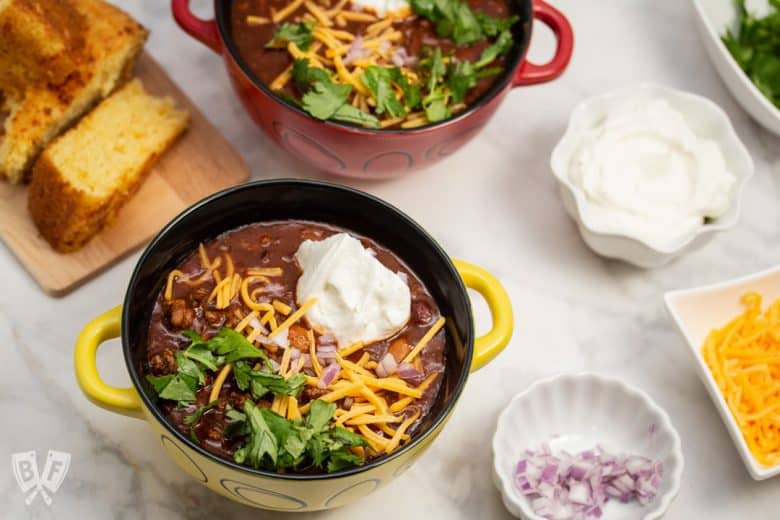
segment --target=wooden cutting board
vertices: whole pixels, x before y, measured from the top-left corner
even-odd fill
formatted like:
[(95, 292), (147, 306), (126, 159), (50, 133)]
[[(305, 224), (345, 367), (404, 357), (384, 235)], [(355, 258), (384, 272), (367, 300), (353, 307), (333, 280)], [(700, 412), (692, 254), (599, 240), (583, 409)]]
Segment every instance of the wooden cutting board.
[(54, 296), (61, 296), (119, 260), (150, 240), (171, 219), (193, 203), (217, 191), (244, 181), (249, 173), (246, 163), (187, 97), (171, 80), (151, 56), (144, 54), (139, 59), (136, 73), (150, 92), (157, 95), (169, 95), (189, 110), (191, 117), (190, 127), (156, 164), (142, 187), (122, 210), (113, 225), (99, 234), (82, 249), (74, 253), (62, 254), (55, 252), (39, 234), (29, 215), (27, 208), (27, 187), (16, 186), (0, 181), (0, 237), (46, 292)]

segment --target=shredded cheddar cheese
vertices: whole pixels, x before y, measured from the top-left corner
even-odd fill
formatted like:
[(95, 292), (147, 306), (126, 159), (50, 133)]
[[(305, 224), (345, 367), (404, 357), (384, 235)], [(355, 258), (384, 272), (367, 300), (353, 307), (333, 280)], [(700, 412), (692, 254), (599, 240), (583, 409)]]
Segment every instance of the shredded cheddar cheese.
[(757, 461), (764, 466), (773, 466), (780, 463), (780, 298), (771, 304), (762, 315), (762, 296), (751, 291), (741, 298), (746, 308), (744, 312), (719, 329), (711, 330), (701, 349), (702, 355), (735, 419), (749, 448)]
[(312, 298), (306, 302), (297, 310), (292, 314), (286, 318), (284, 322), (275, 330), (269, 335), (269, 339), (272, 339), (282, 331), (288, 328), (306, 314), (316, 303), (316, 298)]
[(213, 384), (209, 397), (209, 403), (216, 401), (219, 397), (220, 392), (223, 385), (227, 377), (230, 373), (233, 365), (229, 363), (224, 366), (218, 374)]
[(446, 321), (444, 317), (440, 317), (434, 324), (425, 334), (418, 343), (407, 355), (403, 360), (403, 362), (410, 363), (424, 348), (428, 343), (439, 331), (444, 325)]
[(284, 8), (272, 14), (272, 21), (275, 23), (279, 23), (294, 13), (304, 2), (304, 0), (293, 0)]

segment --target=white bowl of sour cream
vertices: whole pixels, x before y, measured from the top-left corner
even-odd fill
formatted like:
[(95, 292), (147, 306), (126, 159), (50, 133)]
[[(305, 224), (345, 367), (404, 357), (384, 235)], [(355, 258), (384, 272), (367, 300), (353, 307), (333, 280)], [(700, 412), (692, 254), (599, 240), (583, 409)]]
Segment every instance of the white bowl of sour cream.
[(658, 85), (643, 84), (638, 87), (626, 88), (586, 100), (574, 109), (567, 130), (552, 153), (551, 166), (559, 185), (564, 205), (571, 217), (577, 221), (582, 238), (596, 253), (647, 268), (661, 266), (673, 258), (707, 243), (715, 233), (733, 227), (738, 219), (741, 194), (745, 183), (753, 174), (753, 161), (736, 134), (725, 112), (711, 101), (703, 97)]

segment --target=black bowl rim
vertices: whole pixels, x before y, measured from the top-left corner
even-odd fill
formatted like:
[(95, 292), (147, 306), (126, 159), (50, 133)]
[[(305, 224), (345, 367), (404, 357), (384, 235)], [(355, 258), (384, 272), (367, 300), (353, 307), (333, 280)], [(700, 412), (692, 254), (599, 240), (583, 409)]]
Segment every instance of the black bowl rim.
[[(121, 336), (123, 353), (127, 369), (136, 390), (153, 416), (165, 429), (186, 446), (212, 461), (237, 471), (262, 477), (290, 481), (316, 481), (342, 478), (362, 473), (399, 458), (419, 445), (446, 421), (459, 399), (469, 375), (474, 351), (474, 324), (470, 298), (461, 277), (447, 253), (419, 224), (399, 209), (385, 201), (368, 193), (338, 184), (320, 181), (293, 179), (276, 179), (249, 182), (220, 191), (201, 200), (183, 211), (166, 225), (149, 244), (140, 257), (132, 273), (123, 304), (121, 323)], [(414, 229), (434, 250), (443, 259), (442, 268), (448, 270), (452, 279), (464, 296), (468, 314), (471, 318), (466, 325), (467, 338), (463, 369), (453, 393), (437, 417), (424, 431), (418, 432), (412, 440), (400, 449), (390, 454), (376, 459), (364, 465), (332, 473), (316, 474), (281, 474), (271, 471), (251, 468), (212, 454), (171, 426), (154, 402), (147, 394), (140, 376), (136, 370), (132, 360), (128, 331), (133, 325), (128, 311), (133, 295), (130, 290), (137, 282), (142, 267), (153, 253), (156, 246), (179, 222), (223, 197), (242, 191), (269, 186), (299, 187), (304, 186), (344, 191), (363, 198), (390, 211)]]
[(228, 25), (229, 21), (223, 13), (229, 9), (230, 2), (214, 0), (215, 17), (223, 48), (249, 81), (276, 102), (313, 121), (328, 127), (332, 127), (355, 134), (386, 135), (403, 135), (421, 133), (439, 128), (457, 124), (479, 109), (491, 102), (498, 94), (502, 92), (515, 75), (518, 69), (525, 60), (531, 38), (534, 23), (533, 10), (533, 0), (510, 0), (524, 3), (516, 11), (523, 11), (528, 21), (528, 30), (524, 31), (523, 40), (514, 42), (515, 48), (519, 48), (514, 60), (507, 65), (503, 73), (479, 99), (470, 105), (462, 112), (441, 122), (430, 123), (419, 127), (407, 129), (378, 129), (366, 128), (330, 120), (318, 120), (299, 107), (282, 99), (263, 83), (250, 69), (239, 53), (232, 38), (227, 37), (230, 33)]

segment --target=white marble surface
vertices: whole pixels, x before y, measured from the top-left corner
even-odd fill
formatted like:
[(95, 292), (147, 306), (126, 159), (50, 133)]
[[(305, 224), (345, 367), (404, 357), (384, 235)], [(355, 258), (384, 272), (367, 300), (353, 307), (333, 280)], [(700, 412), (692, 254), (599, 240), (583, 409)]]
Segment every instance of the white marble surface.
[[(503, 355), (471, 377), (454, 416), (437, 442), (409, 472), (377, 494), (342, 510), (299, 518), (509, 518), (491, 482), (489, 442), (497, 414), (510, 397), (540, 377), (559, 372), (587, 370), (618, 376), (648, 392), (670, 415), (682, 438), (686, 461), (682, 489), (666, 518), (755, 519), (778, 518), (780, 479), (752, 482), (694, 371), (693, 363), (661, 306), (664, 290), (713, 282), (780, 263), (780, 141), (753, 123), (721, 84), (695, 33), (690, 4), (679, 1), (604, 0), (599, 2), (553, 0), (572, 21), (578, 38), (569, 72), (555, 83), (512, 91), (496, 117), (476, 140), (437, 167), (386, 183), (351, 183), (397, 204), (424, 225), (452, 255), (486, 266), (504, 281), (516, 307), (517, 332)], [(67, 297), (55, 300), (44, 295), (6, 248), (0, 246), (0, 342), (4, 356), (0, 368), (0, 456), (0, 518), (275, 518), (281, 516), (252, 510), (219, 497), (190, 480), (175, 467), (143, 422), (117, 416), (92, 406), (78, 391), (72, 372), (72, 344), (87, 320), (120, 302), (138, 253)], [(642, 271), (596, 257), (587, 249), (561, 207), (548, 166), (549, 153), (562, 132), (570, 109), (582, 98), (646, 79), (706, 95), (726, 109), (756, 162), (757, 172), (745, 191), (744, 215), (736, 229), (715, 239), (709, 246), (660, 270)], [(231, 92), (219, 58), (183, 34), (173, 23), (167, 2), (125, 0), (122, 4), (153, 30), (148, 49), (246, 158), (255, 178), (321, 176), (274, 146), (250, 121)], [(40, 459), (48, 448), (72, 452), (71, 472), (49, 508), (39, 499), (28, 508), (11, 474), (10, 453), (36, 449)], [(99, 364), (110, 383), (128, 382), (117, 344), (103, 348)], [(549, 55), (551, 38), (540, 29), (533, 44), (532, 57)], [(480, 329), (488, 327), (483, 305), (476, 306)], [(200, 0), (199, 11), (208, 14), (211, 2)]]

